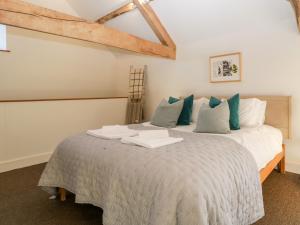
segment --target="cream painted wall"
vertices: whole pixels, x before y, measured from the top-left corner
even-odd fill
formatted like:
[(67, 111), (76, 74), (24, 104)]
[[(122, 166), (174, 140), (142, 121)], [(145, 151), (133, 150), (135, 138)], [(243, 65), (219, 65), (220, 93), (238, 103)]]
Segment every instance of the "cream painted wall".
[[(148, 120), (162, 98), (172, 95), (177, 96), (187, 95), (193, 93), (197, 95), (231, 95), (238, 92), (242, 94), (273, 95), (293, 95), (293, 130), (294, 138), (288, 142), (287, 153), (288, 170), (300, 173), (300, 65), (299, 61), (300, 57), (300, 36), (298, 32), (294, 16), (291, 9), (290, 16), (275, 24), (269, 23), (266, 24), (262, 23), (247, 29), (245, 28), (232, 33), (224, 34), (209, 38), (205, 38), (191, 43), (182, 44), (178, 46), (178, 59), (174, 61), (161, 59), (150, 57), (139, 56), (134, 54), (120, 54), (118, 58), (118, 87), (120, 95), (126, 93), (127, 83), (127, 77), (124, 73), (130, 65), (148, 65), (148, 72), (146, 94), (146, 115)], [(241, 51), (243, 55), (243, 81), (240, 83), (231, 83), (213, 84), (209, 83), (209, 56), (224, 53), (234, 52), (235, 51)]]
[(0, 52), (0, 99), (48, 98), (65, 97), (97, 97), (114, 96), (114, 91), (112, 88), (114, 77), (116, 59), (112, 52), (111, 52), (104, 47), (79, 41), (40, 33), (16, 28), (9, 27), (8, 32), (8, 49), (12, 51), (10, 53)]
[[(94, 44), (16, 28), (8, 27), (8, 47), (11, 52), (0, 52), (0, 100), (7, 99), (32, 99), (82, 97), (109, 97), (116, 96), (115, 85), (114, 87), (115, 77), (116, 57), (108, 48)], [(70, 135), (92, 128), (96, 128), (106, 124), (124, 123), (125, 119), (126, 100), (99, 100), (95, 101), (73, 101), (51, 102), (19, 103), (0, 103), (0, 172), (47, 161), (50, 155), (61, 140)], [(57, 0), (46, 1), (42, 0), (27, 0), (30, 2), (71, 14), (76, 15), (75, 11), (65, 1)]]
[(46, 102), (18, 103), (0, 103), (0, 173), (6, 171), (47, 161), (52, 153), (60, 142), (67, 137), (91, 129), (95, 129), (104, 125), (117, 124), (124, 124), (127, 101), (127, 99), (109, 99), (105, 100), (64, 101)]
[[(116, 60), (114, 54), (106, 47), (90, 43), (22, 29), (9, 27), (8, 30), (8, 47), (11, 53), (0, 52), (0, 99), (48, 98), (67, 97), (107, 97), (116, 95), (113, 88)], [(51, 1), (35, 0), (28, 0), (26, 1), (42, 6), (77, 16), (75, 12), (66, 1), (56, 0)]]

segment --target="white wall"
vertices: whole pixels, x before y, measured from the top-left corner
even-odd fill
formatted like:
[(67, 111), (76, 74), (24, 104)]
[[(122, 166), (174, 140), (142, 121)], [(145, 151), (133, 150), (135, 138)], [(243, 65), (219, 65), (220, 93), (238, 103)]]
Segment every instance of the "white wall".
[[(119, 88), (120, 94), (126, 93), (127, 83), (127, 78), (124, 72), (131, 65), (148, 65), (148, 74), (146, 98), (146, 108), (147, 118), (150, 118), (156, 106), (162, 98), (171, 95), (178, 96), (187, 95), (191, 93), (198, 95), (231, 95), (238, 92), (242, 94), (267, 95), (293, 95), (293, 132), (294, 136), (293, 140), (288, 142), (287, 152), (288, 170), (300, 173), (300, 90), (299, 86), (300, 80), (300, 36), (296, 24), (292, 8), (287, 2), (277, 3), (280, 8), (286, 16), (278, 18), (272, 23), (266, 12), (265, 21), (262, 15), (253, 13), (253, 17), (258, 17), (262, 19), (260, 23), (252, 24), (250, 26), (246, 23), (244, 27), (237, 21), (232, 23), (238, 28), (232, 32), (232, 27), (230, 27), (230, 32), (217, 34), (213, 36), (200, 38), (196, 41), (178, 44), (178, 56), (176, 61), (167, 60), (130, 54), (120, 54), (118, 60)], [(225, 53), (235, 52), (236, 51), (241, 51), (243, 55), (243, 80), (241, 83), (213, 84), (209, 83), (209, 56)], [(205, 27), (216, 25), (207, 19), (196, 23), (200, 26), (201, 23), (205, 23)], [(241, 14), (240, 20), (244, 23), (244, 19)], [(191, 17), (196, 17), (193, 13)], [(193, 29), (198, 29), (195, 25)]]

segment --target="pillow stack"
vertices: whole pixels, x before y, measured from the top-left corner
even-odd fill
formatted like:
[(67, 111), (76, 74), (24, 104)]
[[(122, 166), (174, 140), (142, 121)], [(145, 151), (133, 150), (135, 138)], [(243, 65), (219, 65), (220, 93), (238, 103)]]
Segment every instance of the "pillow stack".
[[(182, 110), (177, 122), (177, 125), (190, 125), (192, 115), (193, 107), (194, 95), (192, 95), (184, 99), (184, 102)], [(173, 97), (170, 97), (169, 99), (169, 103), (172, 104), (177, 102), (181, 100)]]
[[(233, 130), (238, 130), (240, 129), (239, 114), (240, 96), (239, 94), (234, 95), (234, 96), (227, 100), (229, 106), (230, 114), (229, 122), (230, 124), (230, 129)], [(217, 98), (213, 97), (210, 98), (209, 106), (212, 108), (213, 108), (221, 104), (222, 101)]]
[[(228, 133), (232, 130), (238, 130), (242, 127), (256, 127), (260, 126), (264, 124), (266, 107), (266, 101), (262, 101), (256, 98), (244, 99), (240, 99), (240, 95), (238, 93), (232, 97), (226, 100), (221, 100), (215, 97), (210, 98), (209, 104), (210, 110), (207, 106), (200, 108), (198, 117), (197, 126), (194, 132), (205, 133)], [(225, 113), (226, 104), (222, 104), (227, 102), (229, 114)], [(226, 124), (227, 120), (230, 128), (229, 130)], [(206, 114), (210, 114), (209, 116)]]
[(237, 94), (228, 99), (219, 99), (215, 97), (211, 97), (210, 100), (203, 98), (194, 100), (194, 96), (192, 95), (184, 99), (180, 99), (169, 96), (169, 100), (162, 100), (152, 117), (151, 124), (162, 127), (169, 128), (173, 128), (177, 125), (189, 125), (193, 122), (196, 122), (196, 128), (193, 132), (204, 133), (218, 133), (223, 134), (230, 133), (231, 130), (238, 130), (242, 127), (257, 127), (264, 124), (266, 107), (266, 101), (262, 101), (256, 98), (240, 99), (240, 95)]
[(151, 120), (151, 124), (154, 125), (167, 128), (173, 128), (177, 126), (175, 125), (190, 125), (191, 119), (192, 118), (193, 106), (194, 96), (192, 95), (182, 100), (177, 98), (171, 97), (170, 97), (168, 102), (164, 99), (157, 108)]
[(208, 105), (209, 104), (209, 100), (207, 98), (203, 97), (202, 98), (194, 100), (192, 114), (192, 122), (195, 122), (196, 123), (198, 119), (198, 115), (201, 107), (206, 104)]
[(176, 127), (178, 119), (181, 113), (183, 108), (184, 102), (183, 100), (178, 101), (172, 104), (168, 103), (164, 98), (160, 103), (155, 112), (151, 120), (151, 124), (156, 126), (168, 128), (172, 128)]
[(265, 118), (265, 114), (267, 103), (266, 101), (262, 101), (256, 98), (251, 98), (247, 99), (241, 99), (240, 106), (240, 126), (243, 127), (256, 127), (261, 126), (264, 124)]
[(222, 102), (217, 106), (213, 108), (206, 104), (204, 104), (201, 108), (199, 112), (197, 124), (195, 129), (194, 132), (199, 133), (218, 133), (225, 134), (230, 132), (229, 120), (230, 114), (228, 103), (229, 102), (225, 101), (223, 102)]

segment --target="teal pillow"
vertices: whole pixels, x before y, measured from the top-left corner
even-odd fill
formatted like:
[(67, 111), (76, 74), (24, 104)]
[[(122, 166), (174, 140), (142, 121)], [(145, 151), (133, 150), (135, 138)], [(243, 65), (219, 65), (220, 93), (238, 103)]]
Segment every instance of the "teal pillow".
[(222, 101), (217, 98), (212, 96), (210, 99), (209, 104), (209, 105), (211, 108), (215, 108), (216, 106), (220, 105)]
[[(192, 95), (184, 99), (184, 103), (182, 111), (178, 119), (177, 124), (178, 125), (190, 125), (192, 113), (194, 97), (194, 95)], [(170, 97), (168, 102), (171, 104), (172, 104), (179, 101), (181, 99), (173, 98), (175, 97)]]
[[(228, 102), (229, 107), (230, 111), (230, 129), (233, 130), (239, 130), (240, 128), (239, 115), (239, 111), (240, 95), (238, 94), (234, 95), (234, 96), (227, 100)], [(209, 106), (212, 108), (213, 108), (217, 106), (221, 103), (221, 100), (217, 98), (213, 97), (210, 98)]]

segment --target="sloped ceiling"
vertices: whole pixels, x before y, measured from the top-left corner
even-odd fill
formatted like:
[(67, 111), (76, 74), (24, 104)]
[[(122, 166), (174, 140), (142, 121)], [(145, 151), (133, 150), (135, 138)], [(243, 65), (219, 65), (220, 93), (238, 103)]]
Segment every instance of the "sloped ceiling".
[(93, 20), (95, 20), (103, 15), (125, 4), (125, 3), (129, 3), (131, 1), (125, 0), (84, 0), (86, 1), (78, 0), (66, 0), (80, 15), (86, 19)]
[(33, 4), (38, 5), (42, 7), (48, 8), (59, 11), (75, 16), (78, 16), (74, 9), (70, 6), (67, 1), (57, 0), (46, 1), (44, 0), (22, 0), (24, 1)]
[[(80, 16), (86, 19), (94, 21), (105, 15), (110, 12), (122, 6), (127, 3), (132, 2), (127, 0), (113, 0), (115, 1), (107, 0), (84, 0), (86, 1), (78, 0), (66, 0), (70, 5), (78, 14)], [(137, 9), (114, 19), (105, 24), (107, 25), (140, 37), (159, 43), (158, 39), (156, 37), (153, 33), (149, 26), (141, 15)], [(155, 4), (153, 2), (152, 6)]]
[[(196, 41), (239, 31), (256, 27), (263, 29), (271, 24), (281, 23), (288, 19), (295, 19), (293, 10), (288, 0), (202, 0), (155, 0), (150, 3), (177, 44), (184, 44)], [(70, 5), (81, 17), (92, 20), (95, 20), (129, 1), (125, 0), (84, 0), (66, 0)], [(158, 41), (151, 30), (142, 17), (137, 9), (110, 21), (107, 25), (153, 41)]]

